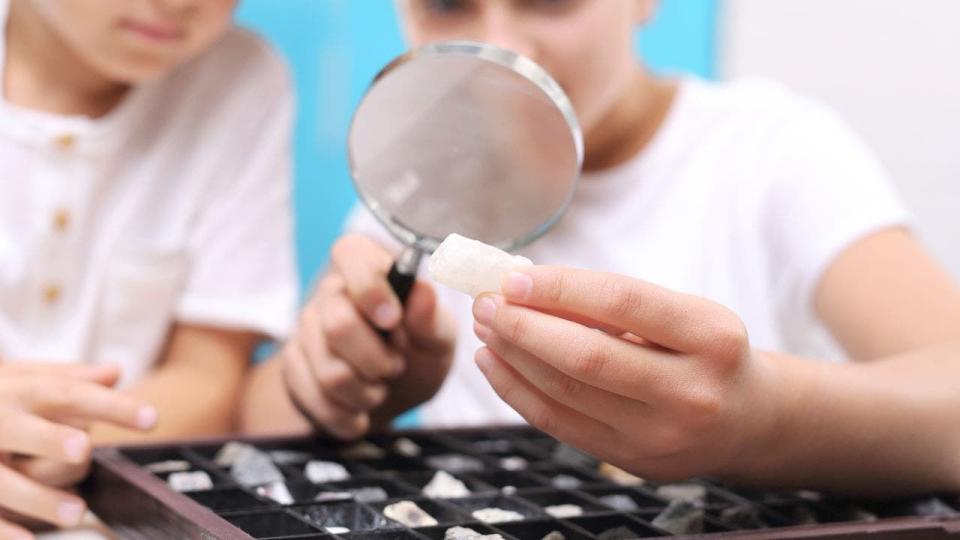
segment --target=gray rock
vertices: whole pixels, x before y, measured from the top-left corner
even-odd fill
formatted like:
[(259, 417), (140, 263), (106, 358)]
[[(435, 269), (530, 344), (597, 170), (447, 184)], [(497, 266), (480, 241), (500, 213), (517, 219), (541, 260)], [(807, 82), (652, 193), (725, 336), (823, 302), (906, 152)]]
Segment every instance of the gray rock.
[(282, 473), (273, 462), (267, 453), (255, 450), (251, 452), (244, 452), (235, 457), (230, 468), (230, 475), (240, 484), (246, 486), (256, 486), (283, 481), (284, 477)]
[(236, 441), (230, 441), (220, 448), (214, 458), (214, 462), (221, 467), (230, 468), (240, 457), (259, 452), (255, 447), (249, 444)]
[(657, 487), (656, 494), (670, 501), (686, 501), (702, 506), (706, 500), (708, 491), (706, 487), (698, 484), (670, 484)]
[(144, 466), (145, 469), (156, 474), (167, 474), (177, 472), (182, 472), (189, 471), (192, 467), (189, 461), (181, 460), (167, 460), (148, 464)]
[(415, 442), (408, 438), (402, 437), (395, 440), (393, 447), (394, 451), (403, 456), (412, 458), (420, 456), (422, 449)]
[(209, 475), (203, 471), (190, 471), (188, 472), (176, 472), (172, 474), (167, 478), (167, 482), (172, 490), (180, 492), (187, 492), (208, 490), (213, 488), (213, 482)]
[(597, 535), (598, 540), (633, 540), (639, 537), (638, 533), (624, 526), (608, 529), (603, 531)]
[(688, 500), (673, 500), (651, 523), (655, 526), (672, 534), (679, 535), (702, 534), (704, 526), (704, 510)]
[(432, 498), (457, 498), (469, 496), (471, 493), (465, 483), (444, 471), (441, 470), (436, 472), (430, 482), (422, 489), (422, 493), (426, 496)]
[(310, 453), (290, 450), (273, 450), (268, 452), (268, 454), (273, 461), (278, 464), (284, 465), (304, 463), (310, 460), (312, 456)]
[(453, 473), (472, 472), (481, 471), (484, 467), (482, 462), (475, 458), (459, 454), (442, 454), (429, 457), (425, 459), (426, 464), (435, 469), (441, 469)]
[(552, 505), (544, 508), (545, 512), (555, 518), (562, 519), (576, 517), (583, 515), (583, 508), (574, 504), (560, 504), (558, 505)]
[(489, 508), (485, 508), (474, 511), (471, 515), (478, 520), (487, 523), (496, 523), (514, 521), (519, 521), (525, 519), (524, 515), (514, 511), (493, 507)]
[(599, 497), (599, 498), (603, 503), (612, 508), (624, 512), (632, 512), (640, 509), (639, 507), (632, 497), (622, 494), (612, 494)]
[(342, 464), (334, 462), (314, 460), (307, 463), (304, 470), (304, 474), (309, 481), (316, 484), (341, 481), (346, 480), (350, 478), (350, 474)]
[(401, 501), (387, 506), (383, 510), (383, 514), (388, 518), (409, 527), (417, 527), (434, 526), (438, 525), (437, 520), (431, 516), (414, 502), (410, 501)]
[(294, 500), (285, 483), (281, 481), (258, 486), (256, 489), (258, 495), (268, 498), (282, 505), (292, 505)]
[(582, 481), (578, 478), (574, 476), (565, 474), (559, 474), (551, 479), (551, 484), (558, 489), (574, 489), (578, 488), (582, 485)]
[(759, 509), (755, 506), (749, 503), (741, 503), (722, 510), (718, 517), (719, 521), (730, 528), (737, 530), (767, 528), (769, 525), (762, 520)]
[(497, 534), (484, 535), (473, 529), (458, 526), (447, 529), (444, 534), (444, 540), (505, 540), (501, 535)]
[(526, 469), (529, 464), (525, 458), (518, 456), (509, 456), (500, 459), (498, 462), (501, 468), (513, 471)]
[(389, 498), (388, 494), (383, 488), (374, 486), (351, 489), (349, 492), (355, 501), (362, 503), (385, 501)]

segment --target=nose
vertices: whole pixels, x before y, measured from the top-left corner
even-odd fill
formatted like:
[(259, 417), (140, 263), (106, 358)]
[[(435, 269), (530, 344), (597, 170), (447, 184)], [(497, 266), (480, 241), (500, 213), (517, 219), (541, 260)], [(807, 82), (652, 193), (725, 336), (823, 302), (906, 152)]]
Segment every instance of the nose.
[(513, 51), (537, 61), (539, 60), (539, 50), (533, 35), (527, 30), (519, 19), (519, 14), (512, 13), (509, 8), (491, 11), (486, 18), (481, 40)]

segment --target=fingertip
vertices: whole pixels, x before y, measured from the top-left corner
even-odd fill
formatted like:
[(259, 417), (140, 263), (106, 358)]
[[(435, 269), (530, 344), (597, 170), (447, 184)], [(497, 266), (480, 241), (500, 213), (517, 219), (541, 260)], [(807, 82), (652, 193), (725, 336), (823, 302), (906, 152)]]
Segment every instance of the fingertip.
[(58, 517), (60, 520), (60, 524), (66, 527), (72, 527), (78, 525), (82, 519), (86, 511), (86, 505), (81, 499), (69, 499), (60, 503), (57, 510)]
[(402, 312), (395, 302), (388, 300), (381, 303), (374, 308), (371, 317), (374, 324), (383, 329), (392, 329), (397, 325), (402, 317)]
[(77, 464), (82, 463), (88, 459), (92, 448), (89, 436), (85, 433), (79, 432), (69, 436), (64, 440), (63, 445), (64, 454), (68, 462)]
[(476, 364), (484, 374), (486, 374), (493, 369), (495, 361), (496, 361), (491, 350), (487, 347), (482, 347), (475, 352), (475, 357), (474, 359)]
[(504, 296), (513, 300), (522, 300), (527, 298), (532, 291), (533, 285), (533, 279), (531, 275), (520, 271), (512, 271), (504, 276), (501, 285), (501, 290)]
[(154, 428), (158, 419), (158, 413), (155, 407), (149, 405), (145, 405), (138, 408), (136, 422), (137, 428), (143, 431), (148, 431)]

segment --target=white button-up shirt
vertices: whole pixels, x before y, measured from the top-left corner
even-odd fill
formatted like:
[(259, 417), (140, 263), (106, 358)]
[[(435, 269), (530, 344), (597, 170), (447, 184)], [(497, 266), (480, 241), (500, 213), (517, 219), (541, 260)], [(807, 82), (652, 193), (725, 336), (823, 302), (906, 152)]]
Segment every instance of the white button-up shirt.
[[(267, 46), (245, 31), (233, 29), (203, 54), (160, 81), (135, 88), (114, 111), (100, 119), (61, 116), (23, 109), (0, 99), (0, 360), (118, 363), (124, 368), (123, 382), (135, 381), (149, 370), (174, 322), (255, 331), (282, 337), (293, 323), (297, 298), (292, 236), (290, 144), (292, 97), (285, 65)], [(0, 0), (0, 29), (4, 28), (8, 2)], [(4, 40), (0, 35), (0, 70), (3, 74)]]

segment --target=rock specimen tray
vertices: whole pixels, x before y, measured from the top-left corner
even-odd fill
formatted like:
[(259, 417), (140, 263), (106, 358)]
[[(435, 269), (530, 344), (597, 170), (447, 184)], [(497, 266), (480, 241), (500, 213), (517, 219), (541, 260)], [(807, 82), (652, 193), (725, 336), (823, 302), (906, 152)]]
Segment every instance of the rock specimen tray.
[(776, 492), (734, 488), (706, 479), (663, 485), (644, 482), (529, 428), (398, 432), (370, 437), (359, 443), (341, 443), (323, 439), (266, 439), (224, 440), (96, 449), (94, 468), (82, 491), (93, 511), (122, 538), (209, 539), (387, 540), (465, 538), (537, 540), (615, 539), (706, 534), (726, 538), (960, 538), (960, 497), (944, 495), (905, 500), (860, 502), (826, 497), (811, 491)]

